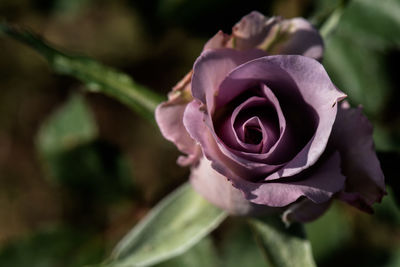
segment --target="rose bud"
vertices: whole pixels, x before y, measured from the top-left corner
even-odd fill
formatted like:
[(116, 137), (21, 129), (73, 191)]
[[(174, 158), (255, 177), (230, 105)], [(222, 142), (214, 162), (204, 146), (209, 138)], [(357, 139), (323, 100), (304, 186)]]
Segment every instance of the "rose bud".
[[(316, 60), (322, 57), (322, 40), (317, 31), (304, 19), (283, 20), (279, 18), (268, 19), (257, 12), (252, 12), (234, 26), (232, 36), (219, 32), (206, 44), (204, 50), (195, 63), (192, 71), (170, 93), (169, 100), (159, 105), (156, 111), (156, 120), (164, 137), (173, 142), (187, 156), (179, 158), (178, 164), (191, 166), (190, 180), (195, 190), (212, 203), (235, 215), (254, 215), (272, 212), (283, 212), (283, 219), (287, 222), (293, 221), (308, 222), (320, 216), (329, 206), (332, 199), (338, 198), (366, 212), (372, 212), (372, 204), (380, 201), (385, 193), (384, 177), (373, 146), (371, 125), (358, 109), (351, 109), (346, 102), (338, 103), (347, 96), (335, 87), (321, 64)], [(266, 47), (268, 52), (278, 52), (286, 55), (272, 55), (266, 52)]]

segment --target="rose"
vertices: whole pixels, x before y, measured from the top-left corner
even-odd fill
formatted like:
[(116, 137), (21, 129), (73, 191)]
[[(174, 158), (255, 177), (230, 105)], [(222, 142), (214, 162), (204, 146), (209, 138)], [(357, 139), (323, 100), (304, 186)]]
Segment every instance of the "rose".
[[(232, 35), (228, 35), (220, 31), (208, 41), (204, 47), (204, 50), (227, 48), (233, 48), (237, 50), (245, 50), (257, 48), (266, 51), (270, 54), (299, 54), (321, 60), (323, 52), (323, 42), (318, 32), (313, 28), (311, 24), (302, 18), (295, 18), (288, 20), (284, 20), (279, 17), (267, 18), (258, 12), (254, 11), (241, 19), (232, 29)], [(169, 100), (161, 104), (156, 111), (156, 120), (164, 137), (177, 145), (178, 149), (188, 155), (179, 158), (178, 163), (184, 166), (189, 165), (197, 161), (201, 153), (201, 149), (197, 146), (195, 142), (188, 134), (183, 124), (183, 114), (187, 104), (194, 99), (191, 94), (191, 85), (192, 71), (190, 71), (172, 90), (168, 96)]]
[[(346, 95), (333, 85), (322, 65), (312, 57), (320, 59), (322, 55), (322, 41), (315, 29), (303, 19), (284, 20), (276, 18), (268, 19), (256, 12), (252, 12), (235, 25), (231, 37), (220, 32), (207, 43), (203, 52), (195, 62), (193, 70), (173, 89), (168, 101), (161, 104), (156, 110), (156, 118), (163, 135), (188, 156), (178, 159), (180, 165), (191, 165), (191, 182), (195, 190), (211, 202), (233, 214), (244, 215), (276, 210), (284, 211), (284, 221), (308, 221), (316, 218), (324, 212), (333, 198), (341, 199), (369, 213), (373, 203), (380, 201), (385, 192), (383, 175), (373, 147), (371, 126), (359, 109), (351, 109), (346, 102), (338, 104)], [(269, 55), (265, 50), (282, 54), (303, 54), (309, 56), (295, 55)]]

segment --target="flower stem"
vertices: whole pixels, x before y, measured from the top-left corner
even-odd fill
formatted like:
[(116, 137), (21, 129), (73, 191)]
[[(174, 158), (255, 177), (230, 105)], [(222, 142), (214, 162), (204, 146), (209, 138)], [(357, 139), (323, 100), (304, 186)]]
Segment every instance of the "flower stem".
[(5, 22), (0, 22), (0, 34), (4, 34), (16, 40), (29, 46), (41, 54), (45, 58), (56, 73), (62, 74), (74, 77), (85, 83), (88, 91), (93, 92), (101, 92), (118, 100), (132, 109), (155, 125), (154, 114), (155, 108), (164, 99), (160, 96), (144, 86), (139, 84), (134, 81), (126, 74), (104, 65), (88, 57), (73, 55), (68, 54), (54, 48), (45, 41), (39, 36), (26, 29), (11, 25)]

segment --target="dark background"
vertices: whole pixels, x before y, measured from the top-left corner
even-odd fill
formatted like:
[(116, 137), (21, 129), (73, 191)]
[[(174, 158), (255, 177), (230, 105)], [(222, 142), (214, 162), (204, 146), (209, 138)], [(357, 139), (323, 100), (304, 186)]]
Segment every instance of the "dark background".
[[(80, 83), (75, 79), (54, 74), (43, 58), (29, 48), (4, 37), (0, 37), (0, 266), (65, 267), (98, 263), (105, 259), (116, 242), (165, 195), (188, 178), (188, 169), (177, 167), (175, 161), (179, 154), (174, 146), (165, 141), (154, 127), (117, 101), (102, 95), (85, 93)], [(204, 43), (220, 29), (227, 33), (240, 18), (255, 9), (269, 16), (276, 15), (287, 17), (304, 16), (320, 27), (341, 1), (283, 0), (279, 1), (197, 0), (112, 1), (76, 0), (1, 0), (0, 5), (0, 18), (30, 28), (44, 37), (57, 47), (87, 55), (130, 74), (134, 80), (164, 95), (190, 70)], [(373, 217), (337, 202), (327, 214), (307, 227), (318, 266), (400, 266), (400, 214), (396, 204), (395, 192), (400, 191), (398, 175), (400, 143), (400, 99), (398, 65), (400, 58), (400, 0), (357, 0), (348, 2), (336, 31), (326, 41), (326, 54), (323, 62), (336, 85), (349, 95), (349, 101), (354, 105), (363, 104), (365, 113), (374, 124), (374, 139), (385, 172), (389, 195), (376, 208)], [(234, 250), (239, 249), (242, 260), (248, 258), (256, 265), (258, 255), (231, 245), (248, 242), (248, 233), (234, 234), (242, 223), (240, 219), (230, 219), (213, 235), (221, 266), (233, 266)]]

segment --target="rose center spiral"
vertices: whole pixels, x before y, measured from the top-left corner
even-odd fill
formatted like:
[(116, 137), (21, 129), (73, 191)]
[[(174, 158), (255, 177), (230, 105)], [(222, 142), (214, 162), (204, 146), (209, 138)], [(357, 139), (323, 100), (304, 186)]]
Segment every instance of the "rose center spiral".
[(263, 137), (262, 129), (258, 126), (250, 126), (246, 127), (244, 132), (245, 142), (251, 144), (258, 144), (262, 141)]

